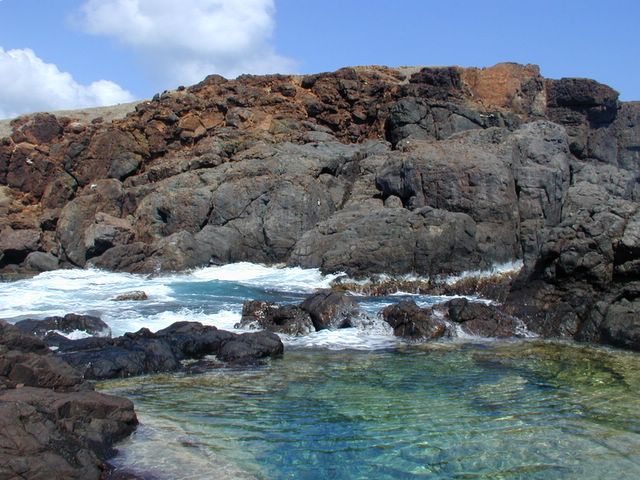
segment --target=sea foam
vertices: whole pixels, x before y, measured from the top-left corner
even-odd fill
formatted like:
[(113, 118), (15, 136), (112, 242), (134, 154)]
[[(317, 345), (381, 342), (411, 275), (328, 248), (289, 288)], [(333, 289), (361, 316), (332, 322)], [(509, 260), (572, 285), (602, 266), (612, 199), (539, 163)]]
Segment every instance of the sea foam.
[[(229, 265), (201, 268), (186, 272), (152, 276), (101, 271), (97, 269), (60, 270), (43, 273), (32, 278), (2, 284), (0, 291), (0, 317), (13, 322), (26, 318), (39, 318), (70, 313), (97, 315), (110, 326), (114, 336), (144, 328), (156, 331), (178, 321), (195, 321), (227, 330), (234, 330), (241, 317), (244, 300), (259, 299), (282, 303), (298, 303), (315, 290), (329, 287), (342, 274), (324, 275), (317, 269), (269, 266), (243, 262)], [(388, 325), (377, 316), (380, 309), (404, 299), (411, 299), (424, 308), (456, 297), (449, 296), (413, 295), (400, 292), (386, 297), (374, 297), (358, 296), (367, 321), (355, 328), (316, 332), (304, 337), (283, 337), (284, 344), (296, 348), (317, 347), (335, 349), (374, 349), (391, 347), (399, 342)], [(147, 301), (112, 301), (116, 296), (129, 292), (142, 290), (149, 296)], [(498, 274), (511, 268), (517, 268), (516, 264), (499, 266), (481, 275)], [(466, 297), (474, 301), (487, 301), (474, 297)]]

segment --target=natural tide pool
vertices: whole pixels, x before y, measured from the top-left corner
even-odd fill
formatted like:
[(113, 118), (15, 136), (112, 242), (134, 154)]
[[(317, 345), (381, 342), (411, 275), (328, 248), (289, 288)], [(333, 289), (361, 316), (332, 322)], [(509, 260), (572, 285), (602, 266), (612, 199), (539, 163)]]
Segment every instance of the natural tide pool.
[(114, 460), (115, 465), (162, 479), (258, 478), (263, 479), (409, 479), (413, 478), (576, 479), (640, 479), (640, 354), (606, 348), (531, 340), (504, 342), (447, 342), (399, 346), (383, 350), (333, 350), (318, 348), (287, 348), (283, 357), (259, 368), (222, 368), (196, 375), (156, 375), (101, 383), (100, 390), (128, 397), (134, 401), (142, 424), (137, 433), (120, 445), (121, 454)]

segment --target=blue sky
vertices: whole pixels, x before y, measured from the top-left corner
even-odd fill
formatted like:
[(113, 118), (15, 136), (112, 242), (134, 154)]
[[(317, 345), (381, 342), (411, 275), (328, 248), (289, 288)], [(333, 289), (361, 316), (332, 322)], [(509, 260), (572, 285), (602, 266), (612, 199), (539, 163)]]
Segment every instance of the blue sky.
[(539, 0), (535, 2), (496, 0), (191, 0), (0, 0), (0, 119), (28, 111), (99, 105), (152, 97), (157, 91), (195, 83), (210, 72), (232, 77), (240, 73), (307, 73), (332, 70), (349, 65), (436, 65), (487, 66), (504, 61), (539, 64), (544, 76), (555, 78), (566, 76), (590, 77), (616, 88), (624, 100), (640, 100), (640, 37), (637, 24), (640, 17), (640, 0)]

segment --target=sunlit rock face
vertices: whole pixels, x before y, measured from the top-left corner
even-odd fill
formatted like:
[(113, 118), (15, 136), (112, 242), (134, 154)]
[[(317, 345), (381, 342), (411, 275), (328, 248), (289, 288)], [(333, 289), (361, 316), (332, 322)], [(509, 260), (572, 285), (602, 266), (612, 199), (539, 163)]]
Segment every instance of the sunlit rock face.
[[(615, 90), (589, 79), (544, 79), (533, 65), (500, 64), (490, 68), (414, 68), (358, 67), (307, 76), (243, 76), (233, 81), (211, 75), (195, 86), (161, 94), (137, 105), (123, 118), (111, 114), (89, 120), (42, 113), (13, 120), (10, 135), (0, 140), (0, 266), (5, 274), (73, 266), (136, 272), (176, 271), (204, 265), (244, 261), (298, 265), (359, 276), (379, 273), (437, 275), (487, 268), (496, 263), (523, 260), (525, 267), (508, 300), (511, 310), (541, 333), (634, 346), (614, 333), (636, 328), (640, 267), (637, 225), (638, 175), (640, 168), (640, 104), (619, 102)], [(613, 312), (624, 310), (628, 325), (621, 330)]]

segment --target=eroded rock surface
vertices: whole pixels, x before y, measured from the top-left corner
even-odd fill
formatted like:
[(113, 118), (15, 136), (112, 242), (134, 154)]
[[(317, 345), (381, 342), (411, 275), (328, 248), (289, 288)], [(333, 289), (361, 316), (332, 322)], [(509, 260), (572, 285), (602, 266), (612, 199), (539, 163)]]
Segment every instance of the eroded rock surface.
[(266, 358), (281, 355), (283, 351), (283, 345), (278, 336), (270, 332), (262, 332), (238, 334), (203, 325), (197, 322), (176, 322), (170, 326), (154, 333), (145, 328), (116, 338), (99, 338), (95, 337), (77, 340), (72, 340), (57, 338), (44, 338), (59, 348), (57, 351), (61, 358), (79, 370), (86, 379), (106, 379), (151, 373), (175, 371), (183, 368), (182, 360), (201, 359), (208, 355), (216, 355), (220, 361), (241, 364), (256, 363)]
[(241, 321), (234, 327), (241, 328), (260, 329), (297, 336), (306, 335), (316, 330), (312, 321), (310, 314), (296, 305), (279, 305), (269, 302), (253, 300), (245, 302), (243, 306)]
[(0, 320), (0, 478), (47, 479), (101, 479), (111, 470), (106, 460), (115, 453), (113, 444), (129, 435), (135, 428), (137, 421), (133, 406), (129, 400), (95, 392), (92, 385), (85, 383), (81, 373), (50, 351), (40, 339)]
[(394, 335), (410, 339), (419, 340), (433, 340), (443, 337), (447, 331), (446, 325), (443, 320), (437, 317), (432, 309), (426, 309), (418, 307), (413, 301), (403, 301), (398, 303), (384, 308), (381, 312), (383, 318), (394, 330)]
[(11, 135), (0, 140), (0, 268), (6, 273), (74, 266), (137, 272), (159, 272), (240, 261), (289, 264), (346, 272), (354, 276), (383, 273), (431, 276), (485, 268), (497, 262), (523, 260), (525, 267), (507, 299), (508, 310), (541, 334), (609, 342), (634, 348), (635, 343), (613, 340), (610, 317), (622, 307), (635, 313), (640, 247), (637, 232), (640, 164), (640, 103), (618, 101), (617, 91), (590, 79), (544, 79), (533, 65), (500, 64), (490, 68), (347, 68), (331, 73), (301, 76), (243, 76), (233, 81), (210, 75), (201, 83), (139, 103), (127, 117), (99, 123), (78, 118), (40, 114), (13, 120)]

